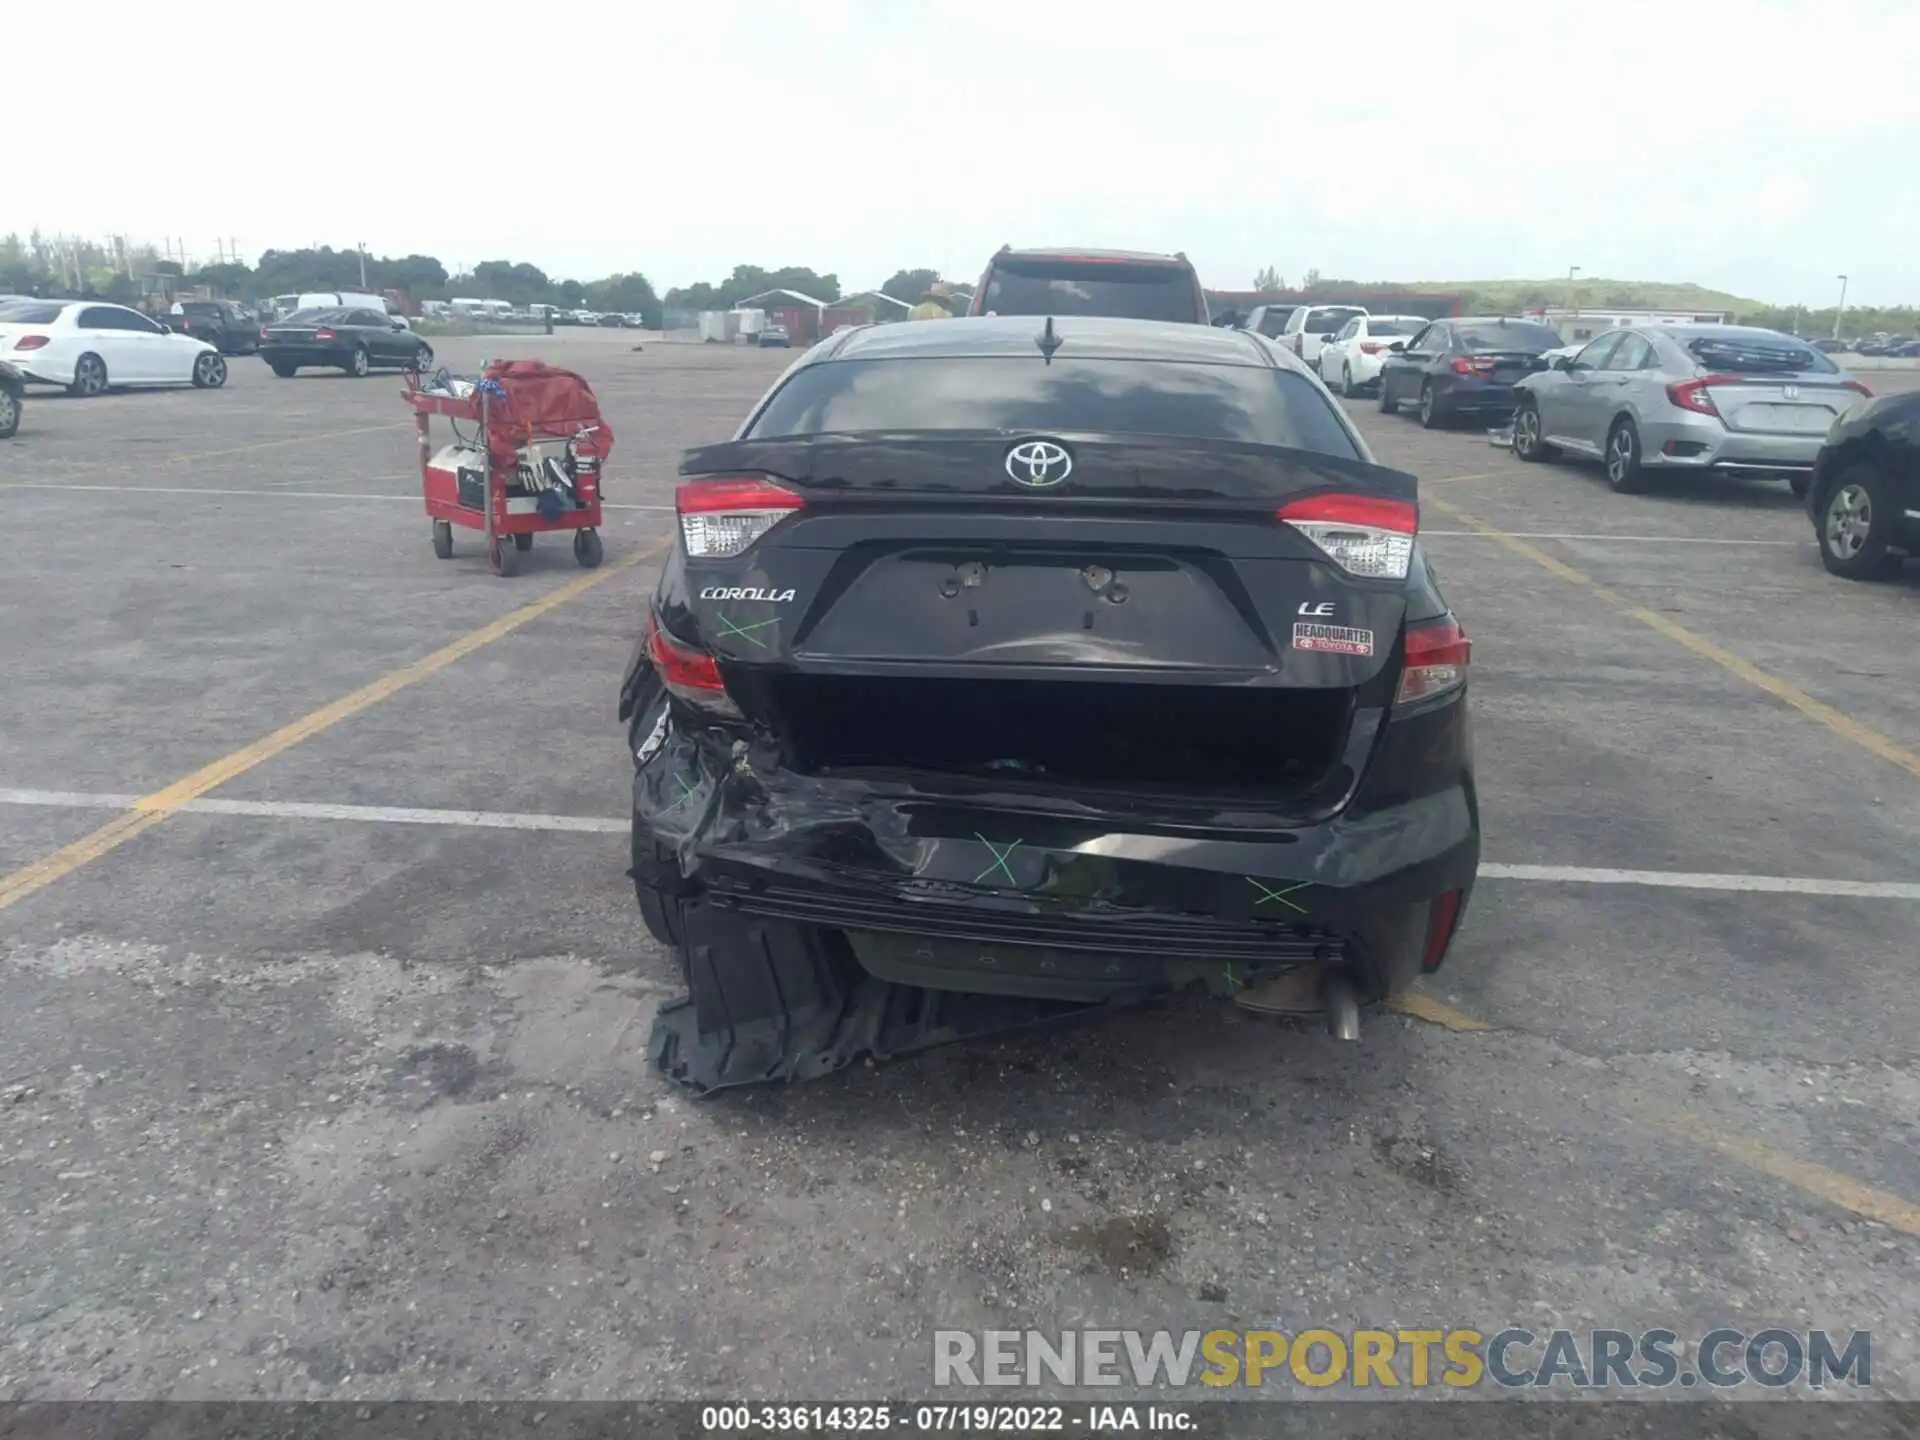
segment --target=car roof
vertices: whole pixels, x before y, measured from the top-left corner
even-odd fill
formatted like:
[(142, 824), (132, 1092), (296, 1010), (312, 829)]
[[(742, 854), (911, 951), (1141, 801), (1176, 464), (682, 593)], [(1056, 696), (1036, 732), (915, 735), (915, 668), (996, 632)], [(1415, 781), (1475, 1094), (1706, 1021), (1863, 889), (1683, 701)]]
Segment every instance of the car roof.
[(1526, 325), (1553, 330), (1553, 326), (1544, 321), (1520, 315), (1507, 315), (1492, 315), (1443, 317), (1433, 322), (1460, 325)]
[(1191, 268), (1191, 263), (1183, 255), (1085, 247), (1031, 247), (1021, 248), (1005, 247), (994, 256), (995, 260), (1006, 258), (1078, 259), (1100, 261), (1121, 261), (1184, 267)]
[[(1246, 331), (1179, 322), (1083, 316), (1054, 317), (1054, 333), (1062, 343), (1058, 355), (1073, 358), (1132, 359), (1299, 369), (1298, 362)], [(968, 317), (867, 326), (845, 332), (819, 361), (1014, 356), (1041, 358), (1036, 344), (1048, 317), (1025, 315)]]

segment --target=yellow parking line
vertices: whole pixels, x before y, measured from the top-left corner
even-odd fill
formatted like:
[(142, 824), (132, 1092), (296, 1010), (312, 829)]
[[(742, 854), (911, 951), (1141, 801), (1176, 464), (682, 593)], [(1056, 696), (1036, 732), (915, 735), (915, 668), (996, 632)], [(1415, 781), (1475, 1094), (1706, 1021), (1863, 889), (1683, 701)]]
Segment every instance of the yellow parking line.
[(581, 575), (539, 598), (197, 770), (175, 782), (138, 799), (129, 811), (77, 840), (0, 879), (0, 911), (68, 875), (160, 823), (189, 802), (312, 737), (365, 710), (548, 613), (618, 574), (658, 556), (667, 547), (664, 541), (615, 564)]
[(1664, 1127), (1674, 1135), (1701, 1144), (1761, 1172), (1780, 1179), (1838, 1207), (1913, 1236), (1920, 1236), (1920, 1206), (1817, 1164), (1787, 1154), (1759, 1141), (1725, 1133), (1693, 1117), (1680, 1117)]
[(1418, 989), (1405, 993), (1389, 1006), (1390, 1010), (1460, 1033), (1483, 1032), (1496, 1028), (1490, 1024), (1453, 1007)]
[[(1730, 1133), (1695, 1116), (1680, 1115), (1655, 1120), (1654, 1126), (1672, 1137), (1710, 1149), (1759, 1172), (1785, 1182), (1829, 1204), (1920, 1238), (1920, 1205), (1813, 1162), (1803, 1160), (1753, 1138)], [(1391, 1010), (1461, 1033), (1487, 1032), (1497, 1027), (1415, 989), (1389, 1005)]]
[(1624, 596), (1525, 541), (1492, 526), (1450, 502), (1431, 498), (1426, 504), (1570, 584), (1581, 587), (1703, 659), (1772, 696), (1868, 752), (1920, 778), (1920, 754), (1664, 616), (1633, 603)]

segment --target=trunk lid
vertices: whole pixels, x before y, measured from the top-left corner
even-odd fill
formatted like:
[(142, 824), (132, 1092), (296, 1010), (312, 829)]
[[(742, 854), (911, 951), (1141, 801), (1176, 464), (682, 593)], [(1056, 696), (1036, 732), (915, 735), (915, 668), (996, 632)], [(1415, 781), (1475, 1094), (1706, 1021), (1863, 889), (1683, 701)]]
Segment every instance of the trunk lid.
[(1341, 495), (1412, 508), (1414, 477), (1370, 464), (1269, 447), (1049, 435), (1073, 457), (1070, 477), (1039, 492), (1010, 479), (1006, 462), (1019, 437), (948, 434), (727, 443), (688, 454), (683, 476), (772, 476), (805, 502), (738, 557), (686, 560), (684, 598), (661, 609), (670, 630), (714, 652), (739, 708), (823, 765), (886, 762), (1107, 784), (1134, 775), (1172, 787), (1184, 776), (1226, 785), (1231, 766), (1251, 767), (1276, 785), (1321, 775), (1340, 753), (1356, 706), (1377, 691), (1383, 705), (1405, 611), (1403, 580), (1350, 575), (1275, 511), (1304, 497)]
[(312, 341), (315, 337), (319, 327), (314, 325), (301, 325), (297, 326), (277, 325), (267, 327), (265, 334), (268, 341), (288, 341), (299, 342)]
[(1812, 348), (1788, 337), (1749, 332), (1698, 336), (1686, 343), (1686, 349), (1698, 365), (1699, 385), (1729, 430), (1745, 433), (1788, 435), (1822, 435), (1862, 392), (1857, 382), (1834, 369)]
[(1476, 351), (1470, 358), (1474, 366), (1475, 373), (1496, 381), (1515, 382), (1544, 367), (1535, 351), (1503, 351)]
[(1861, 394), (1845, 384), (1842, 378), (1829, 374), (1798, 372), (1781, 375), (1712, 375), (1704, 389), (1728, 429), (1739, 433), (1809, 435), (1824, 435), (1837, 417), (1846, 412)]

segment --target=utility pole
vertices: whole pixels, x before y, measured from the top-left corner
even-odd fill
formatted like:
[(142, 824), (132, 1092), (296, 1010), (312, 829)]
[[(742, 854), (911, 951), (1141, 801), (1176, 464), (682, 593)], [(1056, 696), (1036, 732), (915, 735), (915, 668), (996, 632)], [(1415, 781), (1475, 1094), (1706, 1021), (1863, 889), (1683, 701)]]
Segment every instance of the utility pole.
[(1841, 284), (1840, 295), (1833, 328), (1832, 337), (1835, 341), (1840, 340), (1848, 280), (1848, 276), (1843, 273), (1837, 276)]
[(1568, 274), (1568, 310), (1572, 319), (1578, 319), (1577, 294), (1574, 282), (1576, 277), (1580, 270), (1579, 266), (1570, 266)]
[(367, 290), (366, 253), (365, 241), (360, 241), (358, 245), (359, 256), (360, 286), (363, 293)]

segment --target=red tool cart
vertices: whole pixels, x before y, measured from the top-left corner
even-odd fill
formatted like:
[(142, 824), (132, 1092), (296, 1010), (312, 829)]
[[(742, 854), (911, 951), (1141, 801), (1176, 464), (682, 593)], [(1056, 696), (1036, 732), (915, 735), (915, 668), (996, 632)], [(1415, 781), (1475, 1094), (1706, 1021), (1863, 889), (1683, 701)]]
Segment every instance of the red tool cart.
[[(477, 381), (408, 375), (405, 395), (416, 416), (426, 511), (432, 522), (434, 553), (441, 559), (452, 558), (454, 526), (482, 531), (491, 570), (502, 577), (517, 573), (520, 553), (530, 550), (536, 533), (572, 530), (574, 557), (584, 569), (599, 566), (603, 552), (598, 530), (602, 523), (601, 473), (614, 439), (587, 381), (577, 374), (536, 361), (491, 362)], [(436, 414), (451, 421), (455, 443), (433, 450), (429, 419)], [(474, 427), (463, 434), (462, 421)]]

